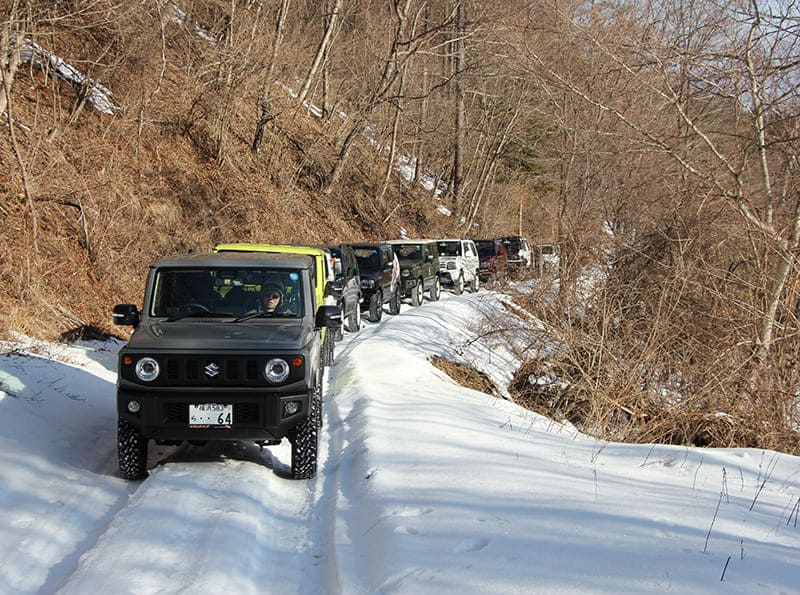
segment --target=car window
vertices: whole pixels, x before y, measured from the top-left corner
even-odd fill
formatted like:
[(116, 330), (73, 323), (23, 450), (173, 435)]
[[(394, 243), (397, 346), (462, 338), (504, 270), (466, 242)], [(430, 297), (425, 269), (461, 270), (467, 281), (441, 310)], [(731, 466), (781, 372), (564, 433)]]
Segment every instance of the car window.
[(444, 242), (439, 242), (438, 244), (439, 254), (446, 256), (457, 256), (461, 255), (461, 242), (455, 241), (446, 241)]
[(207, 316), (240, 315), (247, 310), (258, 309), (261, 292), (274, 287), (281, 295), (280, 312), (292, 316), (303, 316), (302, 281), (300, 271), (294, 270), (267, 268), (252, 268), (214, 267), (210, 268), (187, 268), (161, 269), (157, 271), (148, 314), (153, 317), (182, 318), (189, 316)]
[(423, 247), (418, 244), (403, 244), (397, 246), (397, 253), (399, 258), (409, 260), (418, 260), (422, 259)]
[(477, 243), (478, 254), (484, 256), (491, 256), (495, 255), (495, 247), (494, 242), (488, 241), (482, 241)]
[(353, 250), (359, 269), (365, 272), (374, 272), (380, 270), (380, 256), (378, 248), (360, 247)]

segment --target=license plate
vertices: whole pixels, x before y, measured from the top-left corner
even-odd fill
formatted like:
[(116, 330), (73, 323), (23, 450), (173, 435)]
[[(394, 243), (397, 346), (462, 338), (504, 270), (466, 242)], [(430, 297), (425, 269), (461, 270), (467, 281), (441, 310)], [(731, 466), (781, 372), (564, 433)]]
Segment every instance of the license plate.
[(193, 427), (206, 427), (210, 426), (223, 427), (228, 427), (232, 424), (233, 404), (203, 403), (205, 404), (189, 404), (189, 425)]

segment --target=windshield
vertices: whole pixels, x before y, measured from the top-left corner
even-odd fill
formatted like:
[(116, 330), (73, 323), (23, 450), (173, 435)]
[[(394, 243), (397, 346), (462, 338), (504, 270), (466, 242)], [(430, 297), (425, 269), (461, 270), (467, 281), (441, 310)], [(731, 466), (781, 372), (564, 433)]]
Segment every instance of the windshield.
[(375, 248), (360, 248), (353, 248), (358, 265), (360, 271), (369, 272), (375, 272), (380, 270), (380, 260), (379, 249)]
[(150, 317), (164, 317), (172, 321), (190, 317), (239, 317), (260, 312), (265, 316), (298, 317), (303, 316), (303, 283), (299, 270), (270, 268), (219, 268), (187, 268), (161, 269), (156, 272), (149, 312)]
[(514, 238), (509, 239), (505, 239), (504, 244), (508, 253), (512, 255), (517, 255), (522, 248), (521, 240)]
[(400, 260), (418, 261), (422, 259), (422, 246), (419, 244), (400, 244), (394, 246), (396, 254)]
[(440, 256), (462, 256), (461, 242), (457, 241), (446, 241), (444, 242), (439, 242), (438, 245)]
[(494, 242), (490, 241), (479, 241), (475, 242), (480, 256), (495, 256), (495, 251)]

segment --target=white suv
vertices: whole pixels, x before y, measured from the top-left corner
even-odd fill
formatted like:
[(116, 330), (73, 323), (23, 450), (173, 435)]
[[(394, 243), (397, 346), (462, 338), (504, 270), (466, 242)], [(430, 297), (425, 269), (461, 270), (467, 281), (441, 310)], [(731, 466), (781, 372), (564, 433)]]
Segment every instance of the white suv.
[(479, 285), (479, 259), (477, 249), (473, 241), (469, 239), (442, 239), (437, 241), (439, 250), (440, 276), (442, 283), (452, 285), (455, 294), (460, 295), (468, 283), (472, 292), (478, 291)]

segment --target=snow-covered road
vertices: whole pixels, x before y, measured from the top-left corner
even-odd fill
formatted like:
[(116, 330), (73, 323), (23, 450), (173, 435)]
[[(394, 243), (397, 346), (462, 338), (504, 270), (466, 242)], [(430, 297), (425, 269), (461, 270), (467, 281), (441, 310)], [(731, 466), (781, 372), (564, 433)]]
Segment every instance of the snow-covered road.
[(262, 450), (247, 444), (210, 447), (152, 448), (150, 477), (130, 484), (116, 477), (115, 342), (54, 345), (23, 341), (3, 348), (0, 373), (0, 593), (464, 593), (583, 593), (587, 592), (766, 593), (797, 592), (800, 581), (800, 459), (772, 452), (741, 449), (709, 450), (669, 446), (635, 446), (599, 442), (500, 399), (459, 387), (427, 361), (434, 353), (476, 362), (498, 383), (508, 382), (515, 362), (501, 340), (468, 342), (487, 326), (487, 313), (504, 311), (496, 293), (481, 291), (410, 308), (344, 337), (326, 380), (320, 471), (312, 481), (286, 480), (289, 444)]

